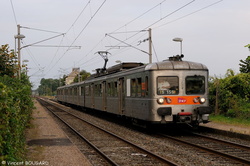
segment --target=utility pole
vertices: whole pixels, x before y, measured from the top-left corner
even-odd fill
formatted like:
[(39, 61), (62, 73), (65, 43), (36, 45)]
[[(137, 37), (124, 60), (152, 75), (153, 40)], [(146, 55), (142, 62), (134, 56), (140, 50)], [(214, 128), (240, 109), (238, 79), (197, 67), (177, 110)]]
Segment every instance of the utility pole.
[(151, 28), (149, 28), (148, 32), (149, 30), (149, 63), (152, 63), (152, 37), (150, 36), (152, 36), (151, 32)]
[(17, 28), (17, 32), (18, 34), (14, 36), (16, 40), (17, 38), (18, 40), (18, 50), (17, 48), (18, 52), (18, 78), (21, 79), (21, 39), (25, 38), (25, 36), (21, 34), (20, 33), (20, 29), (21, 27), (18, 23)]

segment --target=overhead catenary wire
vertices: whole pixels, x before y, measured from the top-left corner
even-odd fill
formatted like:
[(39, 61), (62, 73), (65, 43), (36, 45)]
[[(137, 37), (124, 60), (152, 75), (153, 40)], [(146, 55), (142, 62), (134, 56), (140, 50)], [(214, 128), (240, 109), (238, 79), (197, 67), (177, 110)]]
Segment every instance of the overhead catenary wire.
[(166, 0), (164, 0), (162, 1), (156, 5), (144, 12), (138, 16), (127, 23), (119, 28), (118, 28), (112, 32), (109, 34), (111, 34), (118, 31), (119, 30), (124, 27), (130, 24), (141, 17), (148, 13), (152, 10), (164, 3)]
[[(144, 15), (145, 14), (149, 12), (151, 10), (158, 6), (162, 3), (166, 1), (163, 1), (159, 4), (158, 4), (152, 8), (148, 10), (139, 16), (129, 22), (123, 26), (108, 34), (114, 34), (123, 33), (127, 33), (125, 32), (116, 32), (119, 30), (123, 27), (128, 25), (129, 24), (133, 22)], [(155, 22), (149, 25), (152, 26), (162, 21), (166, 18), (180, 10), (185, 7), (189, 5), (194, 2), (194, 0), (189, 2), (188, 3), (181, 7), (175, 10), (167, 15), (166, 15), (162, 17), (158, 20)], [(94, 48), (96, 48), (96, 46), (92, 49), (90, 49), (92, 50), (85, 55), (85, 56), (89, 55), (92, 51), (93, 53)], [(133, 37), (138, 34), (138, 33), (134, 35), (133, 35), (126, 39), (129, 39)], [(203, 9), (207, 8), (213, 5), (210, 5), (204, 8)], [(81, 64), (80, 65), (86, 64), (85, 62)], [(129, 33), (133, 31), (127, 31)], [(77, 62), (79, 62), (83, 59), (85, 58), (83, 58), (79, 61)], [(154, 52), (156, 52), (155, 49), (154, 47)], [(124, 42), (127, 40), (123, 40)], [(200, 8), (199, 12), (201, 10)], [(192, 14), (191, 12), (190, 16)], [(113, 53), (112, 56), (114, 56)], [(89, 61), (90, 60), (86, 61), (89, 62)], [(198, 12), (197, 10), (196, 12)], [(148, 25), (147, 27), (149, 27)], [(93, 57), (92, 59), (94, 59)], [(158, 57), (157, 58), (158, 60)]]
[(41, 42), (47, 41), (60, 36), (65, 34), (61, 34), (54, 36), (40, 41), (30, 44), (26, 45), (20, 48), (23, 48), (35, 45), (36, 44), (43, 43)]
[[(156, 24), (164, 19), (165, 19), (170, 16), (177, 12), (193, 3), (195, 0), (193, 0), (189, 2), (182, 6), (178, 8), (172, 12), (159, 19), (142, 30), (146, 30), (152, 26)], [(131, 48), (133, 48), (141, 51), (145, 53), (145, 51), (141, 50), (134, 46), (132, 46), (133, 45), (125, 42), (125, 41), (132, 38), (140, 33), (142, 31), (140, 31), (136, 33), (135, 34), (130, 36), (131, 37), (126, 38), (126, 40), (120, 40), (119, 38), (119, 40), (116, 38), (114, 38), (120, 42), (120, 44), (119, 42), (116, 46), (121, 44), (122, 43), (126, 43), (126, 44), (131, 46)], [(107, 35), (110, 37), (111, 37), (111, 35)], [(157, 6), (160, 4), (156, 5)]]
[[(144, 12), (138, 16), (127, 23), (119, 28), (118, 28), (110, 33), (107, 34), (111, 34), (126, 33), (130, 33), (137, 32), (139, 31), (133, 31), (121, 32), (117, 32), (117, 31), (130, 24), (136, 20), (143, 16), (151, 11), (165, 2), (167, 0), (164, 0), (162, 1), (156, 5), (149, 9)], [(96, 44), (92, 50), (98, 46), (101, 41), (103, 41), (106, 36), (103, 38), (102, 38), (100, 42), (98, 42), (97, 46)], [(89, 55), (91, 51), (85, 55), (85, 57)], [(83, 58), (79, 60), (78, 63), (84, 59), (85, 58)], [(80, 66), (84, 64), (86, 63), (82, 63)]]
[(66, 33), (52, 31), (48, 30), (39, 29), (37, 28), (33, 28), (29, 27), (21, 26), (21, 28), (32, 30), (40, 31), (44, 32), (53, 33), (60, 34), (64, 34)]
[(48, 71), (47, 73), (51, 71), (56, 65), (66, 54), (70, 49), (70, 48), (80, 36), (83, 32), (88, 26), (93, 19), (103, 6), (105, 4), (106, 0), (104, 0), (94, 13), (90, 18), (88, 21), (76, 37), (73, 41), (68, 48), (62, 55), (55, 63)]
[[(80, 17), (86, 9), (89, 4), (90, 4), (91, 0), (89, 0), (79, 14), (75, 20), (65, 33), (66, 34), (62, 37), (65, 37), (68, 33), (74, 26)], [(50, 70), (50, 67), (54, 60), (56, 56), (59, 51), (59, 47), (58, 48), (52, 59), (49, 64), (48, 67)], [(62, 47), (63, 39), (65, 38), (62, 38), (59, 45), (61, 47)], [(66, 48), (68, 47), (67, 45)]]
[(66, 35), (76, 23), (85, 10), (89, 4), (90, 4), (91, 0), (89, 0), (82, 10), (73, 23), (66, 32)]
[(180, 7), (172, 12), (168, 14), (156, 21), (145, 28), (143, 29), (147, 29), (151, 27), (164, 19), (179, 11), (184, 8), (192, 4), (195, 0), (193, 0), (184, 5)]
[(190, 13), (180, 17), (176, 19), (163, 24), (158, 26), (159, 27), (155, 27), (158, 28), (166, 25), (177, 21), (187, 17), (201, 11), (212, 6), (217, 4), (223, 1), (224, 0), (220, 0), (211, 4), (201, 8)]
[[(126, 26), (130, 24), (136, 20), (143, 16), (152, 10), (159, 6), (162, 6), (160, 5), (166, 1), (167, 0), (164, 0), (162, 1), (156, 5), (145, 12), (144, 12), (124, 25), (110, 33), (109, 33), (104, 36), (109, 36), (109, 37), (117, 39), (115, 40), (120, 40), (120, 44), (119, 42), (116, 46), (118, 46), (122, 43), (126, 44), (127, 45), (128, 45), (133, 48), (141, 51), (148, 54), (146, 51), (140, 49), (135, 46), (133, 46), (133, 44), (126, 43), (125, 41), (132, 38), (137, 35), (137, 34), (141, 32), (141, 31), (132, 31), (122, 32), (117, 32), (117, 31)], [(125, 40), (121, 40), (114, 37), (109, 34), (129, 33), (133, 33), (134, 32), (135, 34), (129, 37)], [(193, 2), (196, 0), (194, 0), (190, 2), (181, 7), (167, 15), (161, 18), (154, 23), (152, 24), (155, 24), (162, 20), (178, 11), (187, 6)], [(145, 30), (146, 28), (144, 28), (144, 29), (144, 30), (141, 30), (143, 31), (147, 31)], [(79, 63), (83, 58), (79, 61), (76, 61)], [(106, 49), (108, 50), (112, 49), (111, 47), (110, 49)], [(85, 64), (87, 63), (83, 63), (81, 65)], [(90, 54), (88, 52), (88, 54), (86, 56)], [(113, 53), (112, 56), (114, 56)], [(133, 43), (136, 41), (132, 42)], [(154, 51), (155, 53), (155, 50)]]
[(16, 25), (18, 25), (17, 20), (16, 14), (15, 13), (14, 6), (12, 0), (10, 0), (11, 5), (14, 17)]
[[(172, 15), (185, 7), (186, 7), (192, 4), (195, 0), (193, 0), (189, 2), (183, 6), (182, 6), (179, 8), (168, 14), (151, 24), (145, 28), (143, 29), (145, 30), (150, 27), (162, 21), (166, 18)], [(178, 18), (174, 20), (164, 24), (157, 27), (155, 27), (155, 29), (165, 25), (168, 24), (169, 24), (176, 21), (184, 18), (205, 9), (217, 4), (223, 1), (224, 0), (220, 0), (216, 2), (215, 2), (200, 9), (183, 16)], [(139, 32), (135, 33), (135, 34), (131, 36), (126, 38), (125, 40), (121, 40), (116, 46), (120, 44), (122, 43), (120, 42), (124, 42), (129, 39), (139, 34)], [(112, 34), (125, 33), (127, 32), (111, 32), (113, 33), (109, 33)], [(154, 48), (154, 52), (156, 52), (154, 47), (153, 50)], [(158, 62), (158, 57), (156, 57), (157, 59)], [(120, 27), (119, 29), (121, 29)]]
[[(155, 25), (161, 22), (162, 23), (163, 20), (163, 17), (160, 18), (159, 20), (157, 20), (158, 22), (156, 23), (154, 22), (155, 24), (154, 25)], [(85, 56), (89, 55), (91, 52), (94, 52), (94, 49), (98, 47), (95, 47), (93, 49), (91, 49), (91, 51), (87, 52), (87, 54)], [(74, 27), (75, 24), (77, 20), (75, 21), (74, 24), (73, 23), (71, 27)], [(128, 22), (128, 24), (125, 24), (126, 27), (127, 25), (131, 23)], [(193, 14), (194, 12), (188, 15), (190, 15)], [(137, 19), (134, 19), (135, 22)], [(169, 22), (165, 24), (169, 24)], [(74, 39), (77, 40), (78, 38)], [(155, 27), (155, 28), (158, 28), (158, 27)], [(114, 32), (114, 35), (116, 32)], [(66, 54), (68, 50), (65, 53)], [(77, 61), (77, 62), (80, 62), (80, 61)], [(90, 3), (90, 1), (88, 3)], [(163, 2), (165, 2), (164, 0)], [(197, 13), (198, 11), (196, 11)], [(164, 24), (162, 26), (164, 26)], [(119, 32), (117, 32), (118, 34)], [(125, 39), (124, 41), (126, 41)], [(85, 62), (84, 64), (86, 64)], [(183, 16), (184, 19), (184, 16)], [(140, 18), (140, 17), (137, 17)], [(130, 31), (127, 31), (130, 32)], [(80, 17), (80, 15), (79, 16)], [(69, 30), (71, 30), (69, 29)], [(80, 34), (80, 35), (82, 35)], [(55, 65), (57, 65), (55, 64)], [(186, 17), (186, 16), (185, 16)], [(176, 21), (177, 21), (177, 20)], [(171, 23), (171, 22), (170, 22)], [(124, 27), (124, 26), (123, 26)], [(159, 26), (160, 27), (160, 26)], [(129, 36), (130, 37), (130, 36)], [(131, 44), (132, 45), (132, 44)], [(97, 56), (98, 57), (98, 56)], [(83, 58), (84, 59), (84, 58)], [(86, 58), (85, 59), (86, 59)], [(60, 60), (59, 60), (60, 61)], [(88, 61), (89, 62), (89, 61)]]

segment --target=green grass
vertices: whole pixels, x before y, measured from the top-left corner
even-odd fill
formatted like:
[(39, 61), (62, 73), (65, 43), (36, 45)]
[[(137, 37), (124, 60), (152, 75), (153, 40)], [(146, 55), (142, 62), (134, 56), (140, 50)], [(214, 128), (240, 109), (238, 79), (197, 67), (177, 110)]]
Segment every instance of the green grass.
[(229, 124), (241, 126), (250, 127), (250, 120), (244, 119), (235, 118), (227, 117), (220, 115), (210, 115), (210, 120), (216, 122), (225, 124)]

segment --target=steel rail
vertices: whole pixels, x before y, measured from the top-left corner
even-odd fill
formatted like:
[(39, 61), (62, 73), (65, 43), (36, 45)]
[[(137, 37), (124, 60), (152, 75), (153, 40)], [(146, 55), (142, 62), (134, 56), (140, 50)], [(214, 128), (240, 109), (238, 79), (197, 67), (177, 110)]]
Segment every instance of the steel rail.
[(168, 138), (175, 141), (180, 142), (184, 144), (186, 144), (200, 149), (205, 150), (211, 153), (213, 153), (219, 155), (223, 157), (229, 158), (230, 160), (234, 160), (238, 162), (240, 162), (244, 164), (249, 164), (250, 162), (250, 160), (249, 160), (242, 158), (232, 155), (228, 154), (218, 151), (214, 150), (210, 148), (198, 145), (184, 140), (170, 136), (165, 134), (159, 133), (158, 134), (158, 135)]
[(83, 136), (77, 131), (69, 124), (61, 118), (54, 112), (53, 113), (52, 109), (48, 108), (43, 102), (45, 102), (49, 104), (49, 103), (43, 100), (39, 99), (37, 100), (48, 110), (55, 116), (60, 120), (67, 126), (77, 135), (82, 139), (93, 148), (104, 158), (112, 165), (115, 166), (119, 166), (119, 165), (106, 155), (100, 151), (98, 147), (97, 147), (89, 141), (88, 140), (88, 139)]
[(177, 166), (178, 164), (169, 160), (158, 155), (152, 152), (148, 151), (148, 150), (137, 145), (132, 142), (125, 139), (115, 134), (100, 127), (87, 121), (87, 120), (81, 118), (69, 112), (65, 111), (61, 108), (51, 103), (46, 102), (49, 104), (63, 111), (68, 113), (69, 114), (82, 121), (84, 121), (84, 122), (89, 124), (89, 125), (93, 126), (102, 131), (109, 134), (110, 135), (117, 138), (138, 149), (147, 153), (153, 157), (159, 160), (168, 164), (168, 165)]
[(190, 133), (196, 136), (199, 136), (204, 138), (209, 139), (213, 141), (222, 142), (220, 143), (227, 144), (233, 146), (240, 147), (238, 148), (243, 148), (250, 151), (250, 146), (244, 145), (237, 143), (225, 140), (219, 139), (220, 138), (215, 138), (208, 136), (196, 133)]

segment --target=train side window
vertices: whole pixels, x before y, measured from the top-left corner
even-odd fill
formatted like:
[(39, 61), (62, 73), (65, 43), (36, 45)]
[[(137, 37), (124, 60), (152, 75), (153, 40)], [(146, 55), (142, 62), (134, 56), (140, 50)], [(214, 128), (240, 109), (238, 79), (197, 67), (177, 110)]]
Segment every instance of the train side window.
[(111, 83), (108, 83), (107, 86), (107, 96), (111, 96)]
[(89, 86), (85, 86), (85, 95), (88, 96), (89, 96)]
[(114, 91), (113, 92), (115, 97), (119, 96), (118, 95), (118, 86), (117, 82), (114, 82), (114, 90), (113, 88)]
[(142, 97), (144, 97), (148, 96), (148, 76), (146, 76), (144, 82), (141, 83)]
[(96, 84), (94, 87), (94, 92), (95, 96), (99, 96), (99, 86)]
[(177, 95), (179, 92), (179, 80), (177, 76), (162, 76), (157, 78), (157, 94), (160, 95)]
[(140, 97), (141, 97), (142, 91), (142, 79), (141, 78), (137, 78), (137, 96)]
[(84, 87), (82, 85), (81, 90), (81, 96), (84, 96)]
[(134, 97), (136, 96), (136, 79), (131, 79), (131, 96)]
[(102, 96), (103, 91), (102, 86), (102, 84), (99, 84), (99, 90), (98, 88), (99, 94), (99, 96)]
[(78, 88), (76, 86), (75, 89), (74, 95), (77, 96), (78, 94)]

